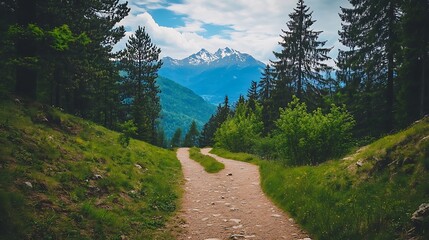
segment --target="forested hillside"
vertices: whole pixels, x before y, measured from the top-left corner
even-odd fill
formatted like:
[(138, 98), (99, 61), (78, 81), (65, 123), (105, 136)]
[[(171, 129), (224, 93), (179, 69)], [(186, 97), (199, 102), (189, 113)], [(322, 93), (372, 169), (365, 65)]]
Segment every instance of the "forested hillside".
[(208, 120), (215, 111), (216, 107), (209, 103), (189, 89), (182, 86), (166, 78), (158, 77), (157, 82), (161, 91), (160, 98), (162, 108), (160, 125), (161, 125), (168, 139), (171, 139), (177, 128), (181, 128), (184, 132), (187, 131), (192, 122), (195, 121), (200, 129)]

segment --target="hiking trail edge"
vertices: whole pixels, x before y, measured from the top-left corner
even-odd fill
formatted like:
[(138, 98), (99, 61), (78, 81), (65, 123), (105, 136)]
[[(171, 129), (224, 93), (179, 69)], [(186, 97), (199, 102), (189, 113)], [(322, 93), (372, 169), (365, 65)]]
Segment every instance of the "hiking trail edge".
[(258, 166), (243, 162), (225, 159), (209, 153), (211, 149), (207, 148), (201, 150), (202, 153), (208, 155), (225, 164), (225, 169), (215, 174), (207, 173), (201, 165), (189, 158), (189, 148), (179, 148), (177, 152), (177, 156), (182, 165), (185, 179), (185, 192), (182, 204), (182, 209), (179, 214), (182, 220), (181, 229), (177, 236), (179, 240), (192, 239), (200, 240), (231, 239), (302, 239), (309, 238), (307, 234), (295, 224), (293, 219), (273, 204), (263, 193), (260, 186), (260, 180)]

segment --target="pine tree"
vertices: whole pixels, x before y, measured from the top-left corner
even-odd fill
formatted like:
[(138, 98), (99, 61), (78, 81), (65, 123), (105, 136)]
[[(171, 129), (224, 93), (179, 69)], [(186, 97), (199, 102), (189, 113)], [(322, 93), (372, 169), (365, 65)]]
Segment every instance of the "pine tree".
[(263, 135), (267, 135), (274, 127), (274, 124), (276, 113), (280, 107), (275, 110), (273, 100), (273, 95), (275, 84), (273, 73), (271, 66), (268, 63), (265, 68), (261, 78), (258, 85), (258, 100), (262, 107), (262, 119), (264, 127)]
[[(217, 130), (231, 115), (231, 109), (230, 109), (228, 96), (226, 96), (223, 105), (221, 104), (218, 105), (216, 112), (203, 127), (199, 141), (201, 147), (209, 146), (213, 146), (214, 144), (214, 135)], [(244, 99), (243, 97), (243, 101), (244, 103)]]
[(206, 124), (204, 124), (203, 128), (200, 134), (199, 141), (200, 147), (214, 146), (212, 145), (214, 144), (213, 139), (214, 134), (216, 131), (216, 123), (215, 118), (216, 120), (216, 115), (212, 115), (209, 120)]
[(248, 96), (248, 101), (250, 109), (255, 110), (256, 102), (258, 98), (258, 83), (255, 81), (251, 81), (251, 85), (249, 89), (248, 88), (247, 98)]
[[(400, 14), (400, 0), (383, 0), (379, 1), (361, 0), (350, 0), (351, 8), (341, 8), (340, 16), (343, 22), (340, 36), (342, 44), (350, 48), (341, 54), (339, 61), (343, 61), (342, 66), (350, 69), (352, 76), (346, 80), (360, 81), (356, 86), (360, 86), (363, 94), (359, 96), (365, 99), (366, 104), (371, 104), (375, 108), (367, 113), (367, 117), (371, 118), (377, 111), (377, 115), (385, 117), (379, 120), (381, 124), (372, 128), (375, 129), (380, 129), (384, 126), (385, 131), (390, 131), (393, 126), (394, 92), (395, 73), (397, 70), (398, 34)], [(380, 110), (385, 113), (380, 115)]]
[(139, 138), (148, 141), (152, 143), (156, 143), (156, 130), (157, 122), (160, 112), (160, 100), (158, 94), (160, 91), (156, 84), (157, 72), (163, 62), (158, 58), (161, 50), (152, 43), (149, 35), (145, 32), (145, 28), (139, 27), (138, 28), (134, 35), (130, 36), (122, 57), (121, 62), (122, 67), (128, 75), (126, 76), (125, 83), (128, 87), (128, 98), (133, 98), (132, 109), (132, 116), (138, 128), (138, 134)]
[(304, 95), (308, 96), (318, 91), (318, 85), (325, 81), (321, 73), (329, 69), (324, 61), (330, 59), (327, 55), (331, 48), (323, 48), (326, 42), (317, 40), (322, 31), (315, 31), (310, 29), (316, 20), (312, 20), (312, 13), (302, 0), (298, 0), (297, 6), (289, 16), (290, 20), (287, 24), (288, 30), (283, 30), (282, 41), (279, 43), (282, 48), (281, 52), (274, 52), (275, 57), (279, 60), (272, 62), (277, 72), (279, 83), (276, 88), (286, 88), (278, 91), (288, 91), (287, 87), (291, 86), (298, 98), (302, 99)]
[(161, 148), (166, 148), (168, 147), (168, 143), (167, 138), (165, 132), (163, 128), (159, 128), (158, 130), (157, 128), (157, 139), (156, 139), (157, 141), (156, 146), (163, 147)]
[[(38, 73), (36, 64), (39, 59), (37, 53), (38, 53), (36, 37), (33, 34), (25, 33), (15, 39), (14, 44), (17, 58), (19, 62), (16, 67), (15, 75), (16, 75), (15, 93), (23, 97), (27, 97), (32, 99), (36, 99), (37, 77)], [(29, 28), (33, 23), (33, 27), (37, 20), (37, 2), (33, 0), (17, 0), (16, 2), (14, 14), (16, 15), (16, 24), (21, 30)]]
[(401, 23), (402, 35), (401, 33), (402, 41), (401, 62), (398, 81), (399, 91), (397, 97), (399, 104), (397, 114), (397, 118), (403, 127), (429, 113), (429, 33), (429, 2), (426, 0), (408, 0), (404, 1), (402, 10), (404, 13)]
[(243, 95), (240, 94), (238, 99), (235, 104), (234, 109), (235, 109), (241, 104), (247, 103), (246, 102), (246, 100)]
[(258, 94), (257, 92), (259, 102), (263, 102), (271, 98), (275, 86), (274, 83), (274, 79), (273, 72), (271, 67), (268, 63), (265, 68), (261, 78), (258, 84)]
[(199, 138), (199, 133), (196, 122), (194, 121), (193, 120), (187, 133), (186, 133), (183, 146), (184, 145), (186, 147), (195, 147), (199, 146), (199, 141), (198, 136)]
[(182, 145), (182, 131), (179, 127), (175, 132), (171, 140), (171, 146), (172, 148), (181, 147)]

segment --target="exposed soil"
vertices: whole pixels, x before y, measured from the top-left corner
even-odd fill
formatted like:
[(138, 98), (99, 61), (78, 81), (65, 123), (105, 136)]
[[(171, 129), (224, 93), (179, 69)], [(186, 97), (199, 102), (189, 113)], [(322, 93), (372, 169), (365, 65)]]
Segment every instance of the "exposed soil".
[(210, 174), (204, 171), (203, 167), (189, 158), (189, 149), (182, 148), (177, 150), (177, 155), (182, 165), (185, 179), (185, 192), (180, 215), (182, 221), (178, 239), (196, 239), (200, 240), (215, 239), (298, 239), (308, 238), (307, 234), (296, 225), (292, 219), (273, 204), (263, 193), (260, 186), (259, 167), (248, 163), (225, 159), (209, 153), (210, 149), (202, 149), (202, 153), (213, 157), (225, 164), (225, 169), (215, 174)]

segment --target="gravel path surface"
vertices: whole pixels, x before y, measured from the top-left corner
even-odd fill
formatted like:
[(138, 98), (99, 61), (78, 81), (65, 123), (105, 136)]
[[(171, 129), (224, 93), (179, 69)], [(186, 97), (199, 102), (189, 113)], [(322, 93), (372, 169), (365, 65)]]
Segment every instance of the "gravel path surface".
[(183, 220), (181, 226), (182, 230), (177, 239), (196, 239), (200, 240), (231, 239), (308, 239), (308, 235), (297, 226), (294, 221), (273, 204), (263, 193), (261, 189), (258, 167), (248, 163), (225, 159), (209, 153), (210, 149), (202, 149), (202, 153), (214, 157), (219, 161), (225, 164), (225, 169), (215, 174), (210, 174), (204, 171), (203, 167), (189, 158), (189, 149), (183, 148), (177, 150), (177, 156), (182, 165), (185, 179), (185, 192), (180, 216)]

